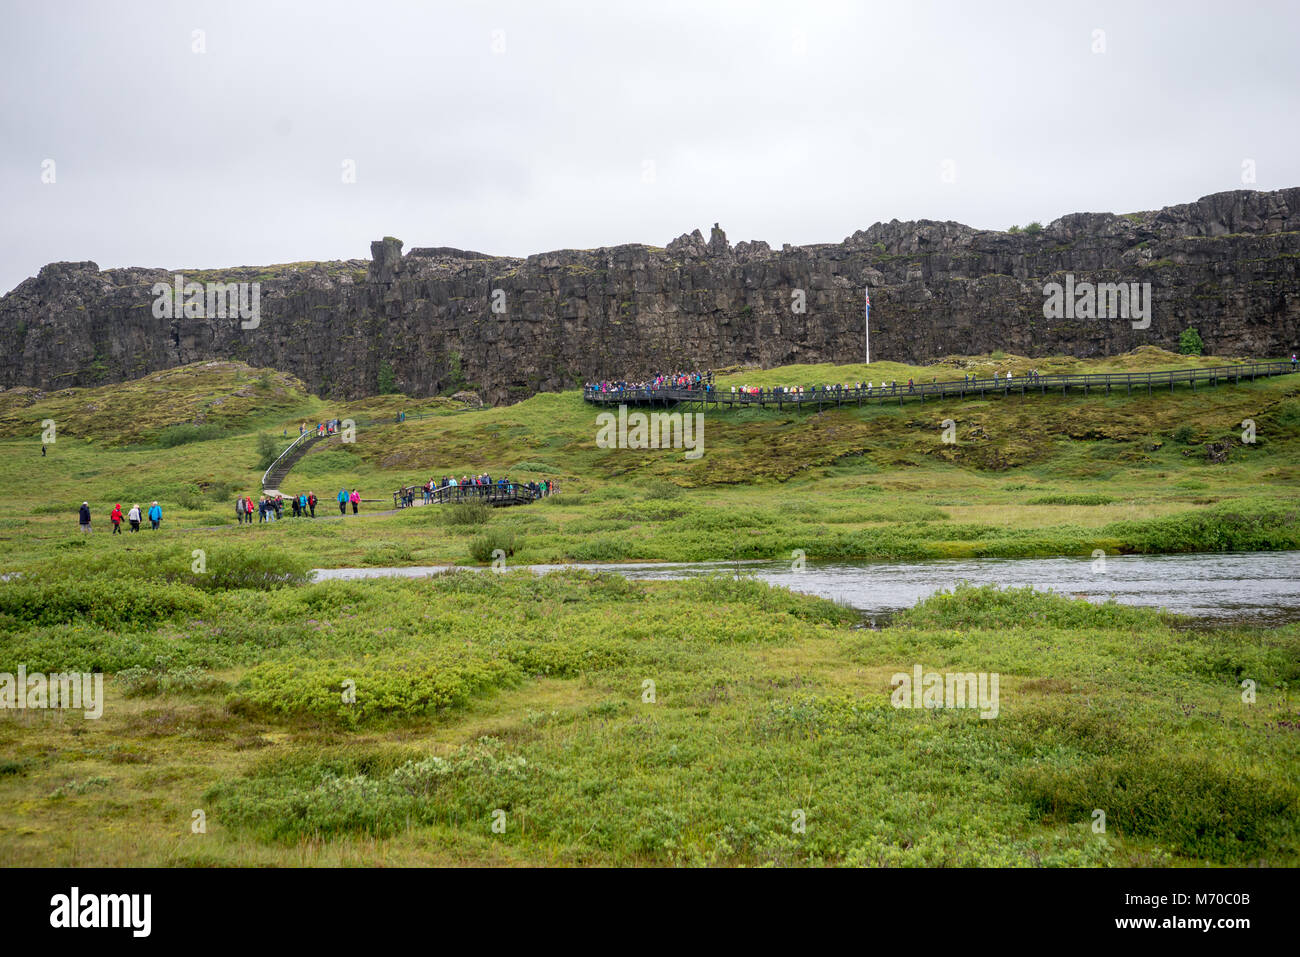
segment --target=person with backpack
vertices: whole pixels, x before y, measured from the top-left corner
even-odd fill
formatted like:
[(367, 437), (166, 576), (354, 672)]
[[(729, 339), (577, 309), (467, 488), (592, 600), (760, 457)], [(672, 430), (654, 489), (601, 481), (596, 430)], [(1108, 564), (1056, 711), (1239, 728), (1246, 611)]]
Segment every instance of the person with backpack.
[(291, 496), (292, 516), (295, 517), (301, 517), (301, 510), (298, 496)]
[(151, 522), (151, 530), (158, 530), (162, 516), (162, 511), (157, 501), (153, 501), (148, 512), (148, 517)]
[(315, 509), (317, 502), (317, 497), (313, 491), (308, 495), (307, 500), (308, 506), (310, 510), (310, 515), (313, 519), (315, 516)]
[(341, 515), (346, 515), (347, 506), (349, 498), (348, 493), (346, 489), (340, 489), (337, 499)]
[(120, 504), (116, 504), (110, 516), (110, 520), (113, 526), (113, 534), (121, 534), (121, 524), (123, 520), (123, 515)]
[(141, 519), (141, 511), (138, 504), (134, 504), (129, 511), (127, 517), (133, 533), (139, 531)]
[(241, 525), (244, 523), (245, 513), (245, 509), (244, 498), (241, 496), (237, 496), (235, 504), (237, 523)]
[(358, 513), (360, 498), (358, 491), (354, 487), (349, 498), (352, 506), (352, 511), (354, 515)]
[(83, 502), (79, 509), (79, 527), (83, 533), (91, 533), (91, 511), (88, 502)]

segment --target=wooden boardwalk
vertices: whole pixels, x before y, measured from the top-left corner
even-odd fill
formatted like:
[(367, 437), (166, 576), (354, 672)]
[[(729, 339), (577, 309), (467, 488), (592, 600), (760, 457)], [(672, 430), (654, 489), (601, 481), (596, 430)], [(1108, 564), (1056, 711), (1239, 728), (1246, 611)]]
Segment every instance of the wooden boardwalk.
[(1045, 375), (944, 381), (928, 383), (879, 385), (868, 388), (819, 388), (797, 393), (779, 389), (765, 389), (755, 393), (730, 392), (729, 388), (668, 388), (603, 391), (591, 388), (584, 389), (584, 400), (601, 405), (631, 405), (676, 407), (683, 409), (714, 410), (754, 407), (784, 409), (822, 408), (892, 402), (983, 398), (991, 396), (1070, 394), (1086, 396), (1123, 390), (1128, 395), (1145, 390), (1146, 394), (1183, 385), (1196, 392), (1198, 384), (1213, 386), (1295, 373), (1298, 369), (1288, 360), (1153, 372)]

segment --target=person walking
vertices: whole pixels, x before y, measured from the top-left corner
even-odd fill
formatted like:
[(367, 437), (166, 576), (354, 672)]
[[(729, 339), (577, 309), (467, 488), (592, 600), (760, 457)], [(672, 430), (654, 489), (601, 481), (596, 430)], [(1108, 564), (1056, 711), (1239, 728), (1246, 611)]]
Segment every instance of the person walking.
[(313, 491), (307, 496), (307, 501), (310, 511), (310, 515), (313, 519), (315, 516), (315, 509), (317, 501), (317, 497)]
[(340, 513), (342, 515), (346, 515), (348, 501), (349, 499), (348, 493), (346, 489), (340, 489), (337, 497)]
[(113, 530), (112, 534), (121, 534), (121, 524), (123, 520), (123, 515), (120, 503), (116, 503), (114, 508), (110, 516), (110, 520), (113, 526)]
[(83, 533), (91, 533), (91, 511), (88, 502), (83, 502), (79, 509), (79, 527)]
[(138, 532), (142, 516), (138, 504), (134, 504), (128, 512), (127, 518), (133, 533)]
[(162, 516), (162, 511), (157, 501), (153, 501), (148, 512), (148, 517), (151, 522), (151, 530), (158, 530)]
[(358, 513), (360, 498), (358, 491), (354, 488), (352, 491), (349, 499), (352, 506), (352, 511), (354, 515)]
[(242, 496), (237, 496), (235, 504), (237, 523), (241, 525), (244, 523), (244, 500)]

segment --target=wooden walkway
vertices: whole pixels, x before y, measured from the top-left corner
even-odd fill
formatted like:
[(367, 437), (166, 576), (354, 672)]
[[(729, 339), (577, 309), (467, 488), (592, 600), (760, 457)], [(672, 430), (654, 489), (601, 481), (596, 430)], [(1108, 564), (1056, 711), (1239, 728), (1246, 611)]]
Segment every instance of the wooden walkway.
[(991, 396), (1069, 394), (1089, 395), (1124, 390), (1128, 396), (1137, 390), (1151, 396), (1156, 389), (1174, 391), (1176, 385), (1185, 385), (1195, 392), (1198, 384), (1213, 386), (1295, 373), (1298, 369), (1287, 360), (1154, 372), (1045, 375), (946, 381), (928, 383), (876, 385), (871, 388), (818, 388), (795, 393), (779, 389), (765, 389), (755, 393), (730, 392), (729, 388), (667, 388), (606, 391), (584, 388), (584, 400), (601, 405), (643, 405), (705, 410), (731, 409), (749, 407), (787, 409), (821, 408), (891, 402), (981, 398)]

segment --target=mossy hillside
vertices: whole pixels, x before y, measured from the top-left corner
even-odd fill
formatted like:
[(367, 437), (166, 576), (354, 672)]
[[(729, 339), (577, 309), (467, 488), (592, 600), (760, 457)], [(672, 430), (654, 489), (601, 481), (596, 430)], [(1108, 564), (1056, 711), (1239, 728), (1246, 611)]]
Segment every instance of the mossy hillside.
[[(67, 550), (90, 555), (105, 549), (146, 549), (146, 537), (78, 540), (73, 518), (78, 502), (89, 499), (102, 526), (113, 503), (161, 501), (165, 513), (163, 541), (210, 549), (226, 536), (256, 536), (255, 541), (294, 551), (318, 565), (471, 562), (472, 530), (442, 521), (437, 507), (378, 517), (366, 513), (391, 506), (391, 489), (455, 472), (557, 479), (565, 494), (530, 507), (493, 511), (489, 526), (515, 536), (514, 562), (573, 560), (779, 558), (800, 547), (811, 557), (960, 557), (1219, 548), (1224, 541), (1253, 541), (1257, 547), (1294, 547), (1294, 501), (1300, 476), (1300, 378), (1284, 377), (1249, 384), (1152, 395), (1035, 396), (796, 412), (754, 409), (706, 414), (703, 459), (688, 461), (681, 450), (597, 449), (596, 410), (574, 393), (544, 394), (507, 408), (467, 412), (393, 396), (338, 406), (310, 397), (312, 412), (267, 421), (252, 404), (246, 431), (159, 448), (155, 442), (113, 447), (65, 433), (42, 459), (36, 439), (0, 441), (0, 477), (9, 493), (10, 514), (0, 521), (0, 559), (6, 569)], [(332, 520), (237, 529), (231, 504), (236, 491), (256, 494), (261, 473), (256, 450), (258, 431), (295, 437), (299, 421), (348, 416), (362, 422), (353, 444), (336, 437), (320, 443), (292, 471), (283, 491), (315, 491)], [(23, 407), (22, 415), (35, 431), (41, 418), (89, 404), (63, 395)], [(358, 487), (368, 500), (361, 517), (340, 522), (332, 503), (339, 487)], [(1228, 448), (1227, 463), (1209, 462), (1204, 446), (1214, 441)], [(149, 393), (144, 381), (121, 389), (143, 402)], [(1243, 420), (1255, 423), (1256, 443), (1242, 443)], [(402, 408), (435, 413), (395, 423)], [(952, 420), (956, 443), (943, 442), (943, 421)], [(1185, 527), (1151, 525), (1169, 518)]]

